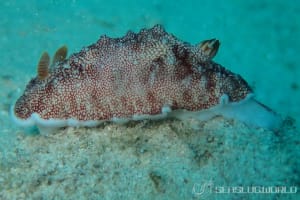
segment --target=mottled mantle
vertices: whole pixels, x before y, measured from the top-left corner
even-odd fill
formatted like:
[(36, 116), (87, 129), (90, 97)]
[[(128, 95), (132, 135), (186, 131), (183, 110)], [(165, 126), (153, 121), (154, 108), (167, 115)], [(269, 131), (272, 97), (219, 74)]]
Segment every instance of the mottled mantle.
[(63, 119), (74, 118), (80, 120), (103, 120), (115, 117), (122, 118), (142, 114), (152, 115), (161, 113), (162, 107), (168, 105), (172, 110), (183, 109), (192, 111), (206, 109), (218, 104), (223, 93), (228, 95), (230, 101), (238, 101), (244, 98), (251, 90), (245, 81), (239, 76), (234, 74), (212, 61), (210, 56), (205, 54), (205, 50), (201, 49), (201, 45), (194, 46), (179, 40), (172, 35), (165, 32), (161, 26), (156, 26), (151, 29), (142, 30), (137, 34), (130, 32), (123, 38), (114, 39), (102, 36), (98, 42), (84, 49), (78, 53), (71, 55), (69, 59), (59, 63), (51, 69), (49, 76), (42, 81), (37, 77), (31, 80), (27, 87), (25, 92), (17, 102), (15, 108), (15, 112), (18, 117), (25, 119), (35, 112), (39, 114), (43, 119)]

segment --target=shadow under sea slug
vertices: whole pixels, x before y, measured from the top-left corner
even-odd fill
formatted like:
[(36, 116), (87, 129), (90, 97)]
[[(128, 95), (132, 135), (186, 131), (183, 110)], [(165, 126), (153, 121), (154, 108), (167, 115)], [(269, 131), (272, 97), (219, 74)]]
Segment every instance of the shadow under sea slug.
[(219, 48), (219, 41), (215, 39), (207, 40), (195, 45), (181, 41), (171, 34), (167, 33), (159, 24), (150, 29), (143, 29), (138, 33), (128, 32), (123, 38), (110, 38), (104, 35), (94, 44), (82, 49), (79, 53), (74, 53), (67, 60), (67, 47), (62, 47), (57, 51), (51, 65), (48, 53), (43, 53), (38, 65), (37, 76), (29, 82), (23, 94), (11, 109), (12, 119), (21, 126), (37, 126), (43, 134), (60, 127), (71, 126), (96, 126), (105, 121), (110, 121), (123, 123), (130, 120), (159, 119), (170, 117), (180, 119), (195, 118), (203, 121), (218, 115), (239, 120), (249, 125), (274, 130), (280, 126), (281, 118), (270, 109), (254, 99), (252, 90), (245, 80), (240, 76), (231, 72), (212, 60)]

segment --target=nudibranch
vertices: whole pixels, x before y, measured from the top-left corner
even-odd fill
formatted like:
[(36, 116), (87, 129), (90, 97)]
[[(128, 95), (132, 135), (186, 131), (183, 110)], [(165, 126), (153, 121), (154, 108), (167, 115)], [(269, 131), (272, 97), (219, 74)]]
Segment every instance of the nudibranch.
[(162, 26), (157, 25), (149, 29), (142, 29), (138, 34), (130, 31), (122, 38), (110, 38), (104, 35), (94, 44), (82, 49), (79, 53), (74, 53), (67, 59), (67, 48), (64, 46), (57, 51), (51, 63), (48, 53), (43, 53), (38, 64), (37, 76), (29, 82), (23, 94), (16, 102), (11, 111), (13, 120), (21, 126), (36, 126), (44, 133), (60, 127), (73, 126), (95, 126), (106, 121), (118, 122), (122, 123), (133, 120), (172, 118), (184, 119), (191, 118), (206, 120), (218, 115), (239, 120), (247, 124), (268, 129), (274, 129), (278, 128), (281, 118), (270, 109), (254, 99), (252, 89), (242, 77), (226, 69), (212, 60), (218, 50), (220, 43), (215, 39), (206, 40), (194, 45), (181, 41), (173, 35), (166, 32)]

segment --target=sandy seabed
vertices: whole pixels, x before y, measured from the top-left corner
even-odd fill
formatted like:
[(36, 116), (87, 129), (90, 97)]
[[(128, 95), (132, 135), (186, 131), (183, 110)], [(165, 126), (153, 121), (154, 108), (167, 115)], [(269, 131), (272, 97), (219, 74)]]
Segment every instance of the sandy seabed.
[[(276, 192), (269, 194), (251, 194), (247, 193), (242, 194), (231, 188), (234, 187), (268, 187), (287, 187), (287, 192), (293, 192), (299, 185), (300, 178), (299, 173), (299, 134), (286, 119), (283, 129), (275, 133), (261, 129), (254, 129), (232, 120), (227, 120), (219, 117), (207, 122), (167, 120), (160, 122), (153, 122), (147, 121), (122, 125), (108, 124), (98, 128), (69, 128), (48, 136), (19, 134), (15, 141), (15, 150), (8, 155), (0, 154), (0, 171), (0, 199), (6, 200), (15, 199), (203, 199), (298, 199), (300, 194)], [(201, 185), (205, 188), (202, 194)]]

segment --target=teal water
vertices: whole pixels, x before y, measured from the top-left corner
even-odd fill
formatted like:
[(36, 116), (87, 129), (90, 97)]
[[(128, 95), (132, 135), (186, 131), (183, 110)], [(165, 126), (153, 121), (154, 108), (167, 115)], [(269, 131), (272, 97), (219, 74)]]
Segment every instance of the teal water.
[[(219, 168), (214, 163), (220, 164), (222, 159), (212, 159), (207, 165), (195, 167), (187, 161), (182, 165), (171, 165), (170, 173), (183, 179), (190, 180), (185, 188), (184, 181), (181, 188), (179, 178), (173, 177), (176, 187), (172, 187), (172, 180), (161, 182), (162, 175), (157, 175), (155, 170), (148, 175), (153, 182), (149, 185), (145, 184), (145, 192), (151, 186), (164, 185), (164, 189), (153, 189), (154, 193), (142, 193), (140, 186), (147, 182), (142, 172), (140, 179), (133, 176), (133, 181), (137, 184), (133, 187), (120, 183), (128, 183), (124, 178), (130, 179), (130, 176), (120, 176), (116, 179), (102, 178), (97, 195), (89, 196), (89, 184), (88, 179), (98, 172), (88, 169), (86, 175), (81, 175), (81, 180), (86, 180), (86, 184), (81, 184), (82, 188), (71, 189), (73, 197), (67, 192), (62, 192), (55, 189), (61, 187), (58, 180), (47, 189), (47, 184), (35, 187), (31, 177), (43, 172), (34, 173), (34, 164), (42, 163), (46, 165), (46, 161), (34, 162), (48, 155), (44, 159), (50, 162), (59, 159), (51, 154), (56, 152), (41, 154), (37, 148), (41, 145), (47, 145), (47, 141), (27, 135), (10, 121), (9, 108), (16, 97), (20, 95), (28, 81), (36, 75), (36, 66), (42, 52), (47, 50), (52, 55), (59, 46), (67, 45), (70, 53), (78, 52), (82, 47), (95, 43), (101, 35), (105, 34), (112, 37), (121, 37), (129, 30), (137, 31), (144, 27), (149, 28), (156, 24), (162, 24), (166, 30), (181, 39), (194, 44), (205, 39), (218, 38), (221, 42), (221, 46), (214, 60), (234, 72), (245, 78), (254, 89), (258, 100), (267, 105), (288, 120), (289, 127), (276, 134), (267, 135), (266, 141), (257, 153), (249, 154), (256, 149), (250, 146), (236, 162), (236, 166), (244, 165), (252, 170), (244, 172), (250, 174), (234, 174), (234, 166), (230, 174), (240, 181), (229, 180), (226, 186), (256, 184), (272, 186), (283, 185), (300, 189), (299, 158), (300, 89), (298, 56), (300, 52), (300, 2), (292, 0), (262, 0), (240, 1), (236, 0), (218, 1), (154, 1), (95, 1), (64, 1), (60, 0), (44, 1), (0, 1), (0, 48), (1, 52), (0, 89), (0, 199), (72, 199), (76, 197), (85, 199), (155, 199), (201, 199), (201, 196), (192, 194), (194, 186), (201, 183), (197, 170), (206, 173), (213, 171), (214, 167)], [(243, 199), (297, 199), (299, 193), (294, 194), (262, 196), (244, 195)], [(70, 179), (80, 175), (73, 173), (74, 168), (70, 167), (56, 173)], [(255, 168), (264, 175), (270, 170), (271, 175), (259, 182), (255, 181), (259, 175), (255, 176)], [(54, 147), (63, 152), (63, 142), (53, 142), (53, 138), (48, 147)], [(242, 142), (253, 130), (254, 137), (261, 131), (246, 129), (241, 137)], [(209, 196), (205, 198), (240, 199), (240, 196)], [(268, 142), (280, 143), (282, 149), (273, 149)], [(248, 155), (253, 156), (260, 163), (246, 162)], [(111, 187), (104, 187), (105, 183), (110, 186), (114, 184), (123, 186), (115, 190)], [(129, 170), (122, 167), (123, 157), (119, 157), (120, 170)], [(95, 155), (78, 154), (89, 159), (94, 159)], [(187, 172), (174, 170), (179, 166), (187, 169)], [(275, 167), (268, 171), (268, 159)], [(125, 166), (129, 168), (132, 160), (125, 160)], [(265, 140), (263, 136), (258, 135), (250, 143), (257, 139)], [(220, 174), (211, 177), (216, 183)], [(231, 155), (237, 155), (243, 149), (239, 149)], [(69, 149), (61, 154), (73, 154)], [(112, 158), (103, 156), (104, 162)], [(231, 133), (228, 129), (224, 128), (224, 133)], [(133, 188), (140, 192), (135, 195)], [(155, 161), (160, 162), (160, 158), (155, 157)], [(244, 182), (248, 176), (250, 182)], [(145, 169), (151, 165), (144, 164)], [(58, 192), (56, 197), (50, 195)], [(45, 174), (46, 178), (53, 175)], [(155, 153), (151, 155), (162, 156)], [(244, 131), (240, 129), (236, 133)], [(173, 145), (181, 145), (170, 142)], [(18, 182), (18, 176), (22, 183)]]

